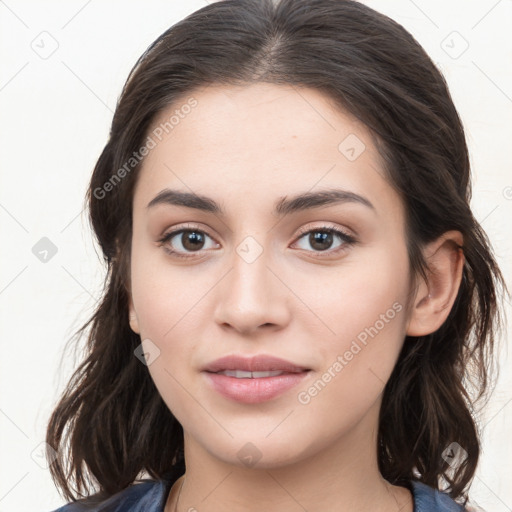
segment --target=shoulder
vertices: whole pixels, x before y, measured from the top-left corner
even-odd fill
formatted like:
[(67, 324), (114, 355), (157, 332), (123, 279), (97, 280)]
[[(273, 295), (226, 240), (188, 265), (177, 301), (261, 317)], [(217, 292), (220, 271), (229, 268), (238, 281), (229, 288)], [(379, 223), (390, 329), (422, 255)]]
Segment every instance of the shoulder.
[(163, 512), (165, 503), (170, 485), (170, 481), (166, 480), (143, 480), (138, 483), (131, 484), (130, 486), (102, 501), (95, 500), (94, 496), (66, 504), (52, 512)]
[(447, 493), (441, 492), (421, 482), (415, 481), (411, 482), (414, 500), (414, 512), (464, 512), (466, 509), (461, 505), (454, 501)]

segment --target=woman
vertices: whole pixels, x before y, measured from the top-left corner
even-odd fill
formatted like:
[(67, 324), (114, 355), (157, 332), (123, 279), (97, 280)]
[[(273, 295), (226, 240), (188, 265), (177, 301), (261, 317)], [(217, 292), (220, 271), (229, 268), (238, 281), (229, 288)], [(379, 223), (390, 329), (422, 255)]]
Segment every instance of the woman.
[(83, 331), (88, 330), (88, 356), (75, 373), (48, 424), (47, 442), (59, 453), (50, 470), (65, 497), (74, 501), (59, 511), (92, 510), (146, 511), (291, 510), (462, 510), (478, 460), (479, 444), (470, 397), (483, 396), (487, 385), (487, 367), (498, 319), (497, 288), (504, 285), (487, 239), (469, 209), (470, 187), (469, 160), (463, 129), (443, 77), (413, 37), (397, 23), (358, 2), (338, 0), (227, 0), (206, 6), (169, 29), (151, 45), (132, 70), (116, 108), (109, 139), (95, 167), (88, 193), (91, 221), (109, 269), (103, 300)]

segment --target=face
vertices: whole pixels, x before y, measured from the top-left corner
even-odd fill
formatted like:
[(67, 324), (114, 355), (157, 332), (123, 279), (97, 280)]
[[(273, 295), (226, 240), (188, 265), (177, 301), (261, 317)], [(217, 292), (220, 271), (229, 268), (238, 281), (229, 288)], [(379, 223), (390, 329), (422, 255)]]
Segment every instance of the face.
[[(212, 86), (193, 92), (194, 108), (173, 105), (154, 121), (155, 144), (144, 161), (134, 193), (131, 262), (131, 328), (141, 336), (150, 374), (166, 404), (184, 428), (187, 451), (191, 446), (229, 464), (243, 465), (249, 455), (263, 468), (293, 463), (337, 446), (365, 446), (374, 441), (381, 394), (395, 364), (405, 336), (410, 285), (403, 204), (386, 179), (382, 163), (365, 126), (335, 107), (318, 91), (280, 85), (258, 84), (245, 87)], [(157, 127), (180, 111), (168, 133)], [(174, 192), (193, 195), (182, 202)]]

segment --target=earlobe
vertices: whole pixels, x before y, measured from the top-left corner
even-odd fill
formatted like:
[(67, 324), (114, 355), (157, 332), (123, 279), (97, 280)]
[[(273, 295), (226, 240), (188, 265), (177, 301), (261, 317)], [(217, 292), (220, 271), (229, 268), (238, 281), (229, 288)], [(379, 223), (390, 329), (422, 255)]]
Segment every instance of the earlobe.
[(138, 319), (134, 308), (133, 303), (131, 296), (130, 295), (129, 302), (129, 321), (130, 327), (136, 334), (140, 334), (139, 324), (138, 323)]
[(129, 322), (130, 327), (135, 333), (140, 335), (140, 331), (137, 314), (136, 313), (133, 302), (131, 288), (131, 282), (129, 278), (125, 283), (125, 289), (128, 296), (128, 300), (129, 304), (128, 306)]
[(464, 263), (463, 244), (462, 234), (458, 231), (448, 231), (424, 249), (424, 256), (427, 263), (427, 280), (421, 279), (417, 287), (410, 313), (409, 322), (406, 332), (408, 336), (422, 336), (430, 334), (439, 329), (449, 315), (455, 301), (461, 282)]

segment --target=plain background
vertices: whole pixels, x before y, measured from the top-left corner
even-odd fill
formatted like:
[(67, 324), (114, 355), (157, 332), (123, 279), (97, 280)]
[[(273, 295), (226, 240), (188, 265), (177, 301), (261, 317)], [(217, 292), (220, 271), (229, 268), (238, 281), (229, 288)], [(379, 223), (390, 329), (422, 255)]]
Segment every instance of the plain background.
[[(48, 417), (76, 362), (71, 350), (62, 355), (70, 335), (89, 317), (101, 289), (103, 270), (82, 208), (86, 187), (95, 162), (107, 140), (113, 110), (129, 71), (145, 48), (171, 25), (207, 3), (203, 1), (169, 1), (74, 0), (66, 2), (0, 1), (1, 64), (0, 68), (1, 160), (0, 218), (2, 261), (0, 269), (0, 301), (2, 356), (0, 360), (0, 429), (1, 435), (0, 512), (49, 511), (65, 503), (54, 487), (41, 456)], [(364, 2), (403, 24), (421, 43), (444, 74), (465, 125), (473, 168), (473, 211), (490, 237), (506, 278), (510, 284), (512, 245), (510, 223), (512, 216), (512, 181), (510, 149), (512, 142), (512, 39), (512, 2), (508, 0), (379, 0)], [(471, 496), (486, 511), (499, 512), (512, 511), (512, 431), (512, 374), (507, 351), (510, 335), (503, 335), (500, 379), (483, 421), (483, 454)], [(37, 258), (38, 243), (50, 248), (45, 262)]]

